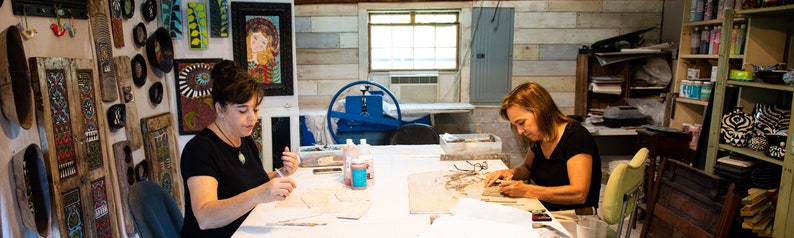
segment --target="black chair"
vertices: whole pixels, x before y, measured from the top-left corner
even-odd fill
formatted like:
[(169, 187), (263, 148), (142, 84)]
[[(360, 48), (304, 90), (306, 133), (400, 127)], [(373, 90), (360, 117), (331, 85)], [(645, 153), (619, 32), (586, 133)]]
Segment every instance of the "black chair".
[(128, 196), (129, 208), (132, 215), (135, 227), (140, 237), (144, 238), (151, 237), (179, 237), (184, 218), (178, 206), (175, 201), (167, 191), (159, 185), (150, 181), (140, 181), (131, 186)]
[(435, 129), (431, 126), (426, 124), (416, 123), (404, 125), (394, 131), (391, 137), (390, 142), (391, 145), (410, 145), (433, 144), (439, 144), (440, 140), (439, 135)]

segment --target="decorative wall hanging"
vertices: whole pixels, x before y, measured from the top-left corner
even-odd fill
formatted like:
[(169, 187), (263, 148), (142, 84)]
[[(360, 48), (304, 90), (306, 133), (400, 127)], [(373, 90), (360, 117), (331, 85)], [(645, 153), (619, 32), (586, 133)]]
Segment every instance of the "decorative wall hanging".
[(233, 38), (234, 59), (240, 65), (244, 66), (255, 79), (264, 85), (267, 96), (293, 95), (292, 30), (291, 19), (292, 15), (290, 3), (274, 3), (232, 2), (231, 13), (233, 20), (232, 24), (236, 33)]
[(122, 5), (121, 0), (109, 0), (109, 7), (112, 32), (114, 45), (117, 49), (125, 46), (124, 39), (122, 19)]
[(111, 42), (110, 29), (108, 23), (108, 16), (106, 12), (109, 8), (106, 1), (102, 0), (93, 0), (89, 2), (89, 13), (91, 14), (90, 25), (94, 41), (98, 72), (100, 77), (102, 102), (112, 102), (118, 100), (118, 91), (115, 77)]
[(145, 25), (143, 22), (139, 22), (133, 29), (133, 41), (137, 47), (141, 47), (145, 46), (147, 38), (148, 37)]
[(211, 29), (210, 37), (222, 37), (224, 38), (229, 36), (229, 24), (228, 1), (226, 0), (209, 0), (210, 21)]
[(177, 90), (177, 96), (176, 98), (178, 113), (179, 135), (196, 134), (215, 120), (215, 113), (211, 94), (213, 82), (212, 78), (210, 77), (211, 71), (215, 64), (223, 59), (177, 59), (175, 62), (176, 69), (175, 76), (175, 83)]
[(147, 39), (146, 49), (147, 57), (150, 64), (155, 68), (159, 69), (163, 72), (166, 73), (170, 72), (173, 67), (174, 52), (172, 39), (168, 36), (168, 31), (164, 28), (160, 27)]
[(156, 82), (150, 86), (149, 91), (149, 98), (153, 105), (158, 105), (161, 103), (163, 96), (163, 84), (160, 82)]
[(39, 145), (32, 144), (13, 156), (13, 172), (16, 188), (16, 196), (23, 224), (27, 228), (36, 232), (40, 236), (45, 237), (49, 236), (51, 225), (50, 187), (44, 160)]
[(135, 6), (135, 1), (133, 0), (123, 0), (122, 7), (122, 12), (125, 19), (129, 19), (133, 17), (134, 16)]
[(23, 29), (20, 23), (17, 24), (17, 28), (21, 29), (22, 36), (26, 39), (31, 39), (37, 35), (38, 33), (36, 29), (34, 28), (30, 28), (28, 24), (27, 18), (27, 14), (25, 14), (23, 18), (24, 18), (25, 26)]
[(120, 129), (124, 127), (126, 123), (125, 124), (126, 118), (126, 108), (124, 104), (114, 104), (108, 108), (106, 116), (107, 116), (108, 125), (112, 129)]
[[(128, 204), (128, 200), (127, 196), (129, 192), (129, 187), (133, 185), (136, 181), (136, 177), (134, 169), (134, 160), (132, 154), (132, 149), (129, 145), (129, 141), (121, 141), (114, 144), (113, 145), (114, 158), (117, 172), (116, 174), (119, 191), (119, 196), (121, 199), (121, 204)], [(122, 214), (124, 218), (124, 226), (127, 234), (131, 234), (135, 233), (135, 229), (131, 214), (129, 210), (128, 206), (121, 206)]]
[(70, 11), (69, 13), (70, 16), (69, 21), (69, 22), (64, 24), (64, 29), (66, 29), (69, 34), (70, 37), (73, 38), (76, 36), (77, 30), (76, 26), (74, 23), (74, 18)]
[(141, 10), (142, 18), (149, 22), (153, 21), (156, 17), (157, 11), (157, 4), (155, 0), (142, 0), (144, 1), (142, 5), (141, 6)]
[(0, 44), (0, 106), (3, 116), (10, 121), (17, 124), (24, 129), (30, 129), (34, 122), (34, 99), (28, 65), (22, 40), (19, 29), (14, 26), (10, 26), (0, 33), (0, 40), (6, 44)]
[[(133, 87), (133, 83), (134, 79), (132, 77), (133, 73), (131, 67), (135, 67), (135, 63), (131, 64), (128, 56), (118, 56), (114, 58), (115, 67), (117, 67), (116, 76), (119, 80), (118, 84), (119, 88), (123, 95), (123, 102), (126, 108), (126, 113), (125, 130), (130, 147), (134, 150), (141, 148), (143, 144), (140, 126), (140, 121), (137, 112), (138, 112)], [(143, 62), (143, 57), (139, 54), (135, 57), (140, 60), (140, 64), (144, 70), (143, 74), (145, 79), (145, 65)], [(135, 62), (136, 60), (131, 60)]]
[(105, 127), (105, 120), (97, 120), (97, 101), (98, 76), (94, 61), (89, 59), (43, 58), (30, 58), (32, 77), (38, 84), (33, 87), (39, 101), (35, 102), (43, 109), (36, 115), (43, 129), (42, 144), (49, 145), (41, 149), (46, 158), (51, 182), (54, 208), (60, 231), (64, 236), (75, 237), (121, 237), (117, 219), (115, 203), (106, 198), (113, 197), (113, 190), (106, 189), (106, 176), (109, 172), (111, 164), (104, 162), (107, 157), (101, 128)]
[(173, 119), (171, 113), (165, 113), (147, 118), (141, 119), (141, 124), (144, 137), (144, 144), (146, 159), (150, 168), (148, 178), (162, 186), (176, 201), (179, 206), (182, 207), (182, 189), (179, 182), (174, 182), (175, 179), (180, 180), (181, 176), (178, 172), (179, 163), (178, 148), (176, 140), (176, 135), (172, 123)]
[(207, 23), (206, 6), (204, 2), (188, 2), (188, 8), (187, 13), (188, 25), (190, 48), (192, 50), (203, 50), (207, 49), (208, 45)]
[(131, 72), (133, 81), (136, 87), (140, 87), (144, 85), (146, 81), (148, 72), (147, 71), (147, 67), (144, 60), (143, 56), (140, 54), (136, 54), (136, 56), (132, 59), (131, 64)]
[(62, 26), (61, 21), (60, 23), (61, 16), (65, 15), (65, 14), (64, 10), (60, 8), (58, 3), (58, 5), (55, 5), (54, 9), (53, 9), (55, 13), (56, 23), (51, 23), (50, 27), (54, 34), (58, 37), (62, 36), (66, 33), (66, 29)]
[(763, 136), (773, 134), (784, 133), (788, 130), (790, 110), (783, 110), (779, 109), (773, 104), (767, 104), (759, 103), (755, 105), (753, 113), (754, 122), (753, 125), (753, 133), (757, 136)]
[(183, 24), (181, 9), (181, 4), (180, 0), (161, 0), (161, 16), (162, 24), (163, 28), (167, 29), (169, 34), (171, 38), (176, 39), (182, 39), (183, 29), (182, 22)]

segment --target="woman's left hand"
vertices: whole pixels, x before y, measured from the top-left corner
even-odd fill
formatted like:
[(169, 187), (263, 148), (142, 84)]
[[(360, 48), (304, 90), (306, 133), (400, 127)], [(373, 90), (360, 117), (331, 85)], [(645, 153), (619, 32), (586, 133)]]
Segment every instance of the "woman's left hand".
[(289, 147), (285, 147), (281, 157), (283, 163), (283, 167), (281, 168), (280, 169), (283, 174), (284, 172), (284, 176), (288, 176), (294, 174), (297, 170), (299, 164), (298, 155), (290, 151)]
[(528, 193), (530, 185), (524, 183), (524, 181), (518, 180), (503, 180), (499, 186), (499, 191), (504, 194), (510, 197), (534, 198), (536, 197)]

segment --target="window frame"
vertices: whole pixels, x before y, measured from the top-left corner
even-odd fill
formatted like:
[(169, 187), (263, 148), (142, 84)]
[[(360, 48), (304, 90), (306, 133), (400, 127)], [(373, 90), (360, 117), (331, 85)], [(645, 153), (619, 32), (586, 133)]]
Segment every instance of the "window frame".
[[(417, 71), (442, 71), (455, 72), (459, 70), (460, 66), (461, 32), (461, 25), (460, 21), (461, 13), (460, 9), (446, 9), (428, 10), (407, 9), (403, 10), (372, 10), (367, 12), (367, 63), (369, 72), (394, 72)], [(454, 67), (445, 69), (435, 68), (398, 69), (372, 69), (372, 36), (371, 34), (373, 26), (429, 26), (427, 25), (436, 27), (441, 26), (455, 26), (455, 60)], [(455, 15), (455, 22), (449, 23), (416, 23), (416, 15), (427, 14), (442, 14), (445, 13), (451, 13)], [(406, 14), (406, 13), (410, 15), (410, 23), (397, 23), (391, 24), (385, 23), (371, 23), (372, 16), (375, 15), (402, 14)]]

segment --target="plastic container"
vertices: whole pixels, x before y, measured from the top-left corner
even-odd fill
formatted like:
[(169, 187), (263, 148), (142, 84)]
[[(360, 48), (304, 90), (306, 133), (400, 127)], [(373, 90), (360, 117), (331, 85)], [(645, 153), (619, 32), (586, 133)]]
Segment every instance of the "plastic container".
[(604, 125), (611, 128), (614, 128), (626, 126), (638, 126), (648, 124), (647, 116), (641, 113), (636, 107), (628, 106), (610, 106), (605, 109), (604, 114)]
[(358, 158), (353, 160), (350, 166), (351, 170), (351, 188), (355, 190), (361, 190), (366, 189), (367, 185), (367, 164), (362, 159)]
[(358, 158), (364, 161), (367, 166), (366, 172), (367, 178), (367, 186), (370, 186), (374, 185), (374, 161), (370, 151), (370, 146), (365, 138), (361, 138), (358, 147)]
[(345, 159), (343, 170), (344, 182), (346, 186), (352, 186), (352, 182), (351, 165), (352, 161), (357, 158), (358, 155), (356, 146), (351, 139), (347, 138), (346, 141), (346, 145), (344, 149), (344, 153)]
[(501, 138), (493, 134), (450, 134), (446, 133), (441, 135), (440, 136), (440, 145), (446, 154), (490, 154), (501, 153), (502, 147), (502, 143)]

